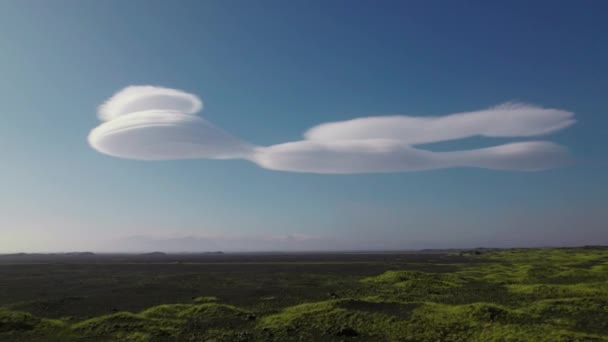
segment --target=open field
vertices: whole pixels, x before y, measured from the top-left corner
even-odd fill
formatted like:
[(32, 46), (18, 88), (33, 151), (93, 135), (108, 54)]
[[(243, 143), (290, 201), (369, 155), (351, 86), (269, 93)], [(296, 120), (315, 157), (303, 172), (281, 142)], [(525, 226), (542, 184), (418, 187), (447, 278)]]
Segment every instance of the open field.
[(608, 247), (583, 248), (486, 250), (468, 252), (271, 254), (123, 255), (0, 255), (0, 341), (65, 341), (76, 340), (99, 341), (308, 341), (312, 340), (411, 341), (608, 341)]

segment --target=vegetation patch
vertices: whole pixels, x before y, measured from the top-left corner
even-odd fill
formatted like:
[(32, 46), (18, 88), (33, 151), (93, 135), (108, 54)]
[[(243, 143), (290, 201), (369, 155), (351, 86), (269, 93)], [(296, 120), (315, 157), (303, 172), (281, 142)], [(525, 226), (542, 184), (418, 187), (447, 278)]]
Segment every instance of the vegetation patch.
[[(203, 276), (188, 265), (171, 265), (187, 269), (183, 275), (140, 277), (133, 284), (135, 291), (113, 303), (116, 291), (127, 285), (120, 283), (114, 288), (115, 280), (76, 301), (54, 296), (37, 299), (37, 303), (61, 303), (48, 312), (64, 314), (65, 318), (53, 319), (29, 312), (8, 309), (31, 304), (33, 299), (22, 296), (21, 302), (10, 303), (0, 310), (0, 340), (7, 341), (342, 341), (350, 340), (369, 341), (608, 341), (608, 248), (486, 250), (431, 257), (425, 272), (423, 262), (400, 263), (405, 256), (399, 256), (397, 261), (380, 263), (359, 262), (349, 269), (348, 263), (307, 263), (261, 265), (249, 263), (237, 273), (230, 264), (226, 276)], [(115, 307), (134, 304), (128, 301), (153, 300), (167, 293), (168, 288), (185, 300), (145, 306), (138, 310), (115, 312)], [(71, 305), (82, 305), (95, 297), (95, 292), (102, 298), (91, 308), (107, 312), (86, 317), (65, 314)], [(314, 267), (324, 272), (301, 275), (291, 267)], [(383, 267), (379, 273), (360, 270), (378, 265)], [(216, 287), (198, 285), (210, 279), (218, 282)], [(193, 297), (202, 290), (219, 296)], [(268, 269), (268, 278), (261, 278), (259, 270)], [(107, 280), (98, 276), (88, 283)], [(31, 306), (37, 310), (44, 310), (44, 306)], [(5, 283), (14, 278), (0, 277)]]

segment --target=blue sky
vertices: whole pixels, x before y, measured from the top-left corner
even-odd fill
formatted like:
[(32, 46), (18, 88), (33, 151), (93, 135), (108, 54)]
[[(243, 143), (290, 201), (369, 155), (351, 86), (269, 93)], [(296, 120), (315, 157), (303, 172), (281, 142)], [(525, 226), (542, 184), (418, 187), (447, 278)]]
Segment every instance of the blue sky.
[[(158, 249), (169, 245), (176, 249), (352, 249), (607, 244), (608, 165), (605, 154), (608, 98), (608, 23), (602, 18), (608, 6), (602, 1), (520, 1), (498, 2), (398, 1), (394, 2), (346, 1), (97, 1), (1, 1), (0, 6), (0, 110), (3, 120), (0, 126), (0, 252), (73, 250)], [(206, 104), (201, 116), (244, 140), (263, 146), (301, 139), (303, 132), (319, 123), (379, 115), (400, 114), (427, 116), (479, 110), (512, 100), (575, 112), (576, 125), (542, 138), (568, 147), (576, 160), (570, 166), (535, 172), (503, 171), (469, 168), (456, 168), (411, 172), (337, 175), (281, 172), (264, 169), (242, 160), (133, 161), (99, 154), (86, 143), (90, 130), (99, 125), (96, 107), (125, 86), (146, 84), (181, 89), (201, 97)], [(483, 147), (505, 142), (504, 138), (470, 138), (436, 144), (440, 150)]]

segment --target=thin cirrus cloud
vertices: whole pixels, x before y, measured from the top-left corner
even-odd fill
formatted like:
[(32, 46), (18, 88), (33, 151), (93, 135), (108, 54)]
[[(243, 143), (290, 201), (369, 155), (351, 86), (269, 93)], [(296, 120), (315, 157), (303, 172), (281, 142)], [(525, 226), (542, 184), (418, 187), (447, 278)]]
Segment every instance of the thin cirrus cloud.
[(571, 112), (522, 104), (509, 103), (483, 110), (435, 117), (419, 117), (399, 115), (360, 118), (352, 120), (320, 124), (306, 131), (303, 140), (268, 146), (257, 146), (235, 137), (196, 115), (204, 106), (197, 96), (174, 89), (149, 86), (130, 86), (118, 92), (99, 107), (99, 117), (103, 122), (91, 131), (88, 138), (90, 145), (99, 152), (116, 157), (141, 160), (164, 160), (206, 158), (211, 159), (246, 159), (266, 169), (282, 171), (338, 174), (400, 172), (456, 167), (474, 167), (491, 169), (532, 171), (546, 169), (563, 165), (569, 158), (568, 150), (564, 147), (548, 141), (532, 141), (516, 142), (485, 148), (445, 152), (437, 152), (415, 147), (418, 145), (477, 136), (494, 137), (531, 137), (549, 134), (572, 125), (575, 121)]

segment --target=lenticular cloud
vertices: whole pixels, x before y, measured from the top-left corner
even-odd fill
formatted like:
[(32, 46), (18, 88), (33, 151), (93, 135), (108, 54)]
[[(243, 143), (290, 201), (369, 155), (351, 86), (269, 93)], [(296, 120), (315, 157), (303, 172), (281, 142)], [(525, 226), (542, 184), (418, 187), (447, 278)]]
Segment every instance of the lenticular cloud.
[(194, 114), (201, 110), (203, 106), (202, 102), (197, 96), (174, 89), (150, 86), (129, 86), (118, 92), (99, 107), (98, 116), (102, 121), (109, 121), (123, 115), (135, 112), (150, 110), (163, 110), (181, 112), (187, 114)]
[(509, 143), (486, 148), (445, 152), (433, 152), (416, 146), (422, 144), (479, 136), (492, 137), (530, 137), (549, 134), (574, 124), (573, 113), (561, 110), (544, 108), (523, 104), (509, 103), (483, 110), (435, 117), (419, 117), (402, 115), (371, 117), (321, 124), (310, 129), (304, 135), (304, 140), (268, 146), (257, 146), (238, 139), (196, 115), (204, 106), (197, 96), (174, 89), (149, 86), (132, 86), (121, 90), (100, 106), (98, 116), (104, 122), (89, 133), (89, 144), (99, 152), (116, 157), (144, 160), (163, 160), (200, 158), (219, 159), (245, 159), (271, 170), (301, 172), (346, 174), (414, 171), (454, 167), (475, 167), (502, 170), (541, 170), (562, 165), (569, 157), (565, 147), (546, 141), (529, 141)]
[(91, 131), (89, 141), (92, 147), (102, 153), (117, 157), (144, 160), (163, 160), (197, 158), (226, 159), (235, 158), (245, 158), (252, 153), (253, 147), (232, 136), (203, 119), (195, 115), (202, 107), (202, 102), (194, 95), (172, 89), (147, 86), (132, 86), (124, 89), (116, 94), (99, 108), (99, 119), (106, 121)]
[(343, 140), (384, 139), (392, 139), (413, 144), (419, 144), (458, 139), (474, 136), (497, 137), (527, 137), (551, 133), (574, 124), (573, 113), (554, 109), (548, 109), (517, 103), (507, 103), (485, 110), (454, 114), (438, 117), (387, 116), (360, 118), (346, 121), (322, 124), (307, 131), (304, 136), (310, 140), (328, 141)]

